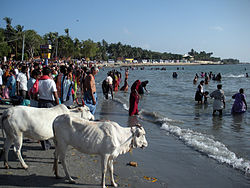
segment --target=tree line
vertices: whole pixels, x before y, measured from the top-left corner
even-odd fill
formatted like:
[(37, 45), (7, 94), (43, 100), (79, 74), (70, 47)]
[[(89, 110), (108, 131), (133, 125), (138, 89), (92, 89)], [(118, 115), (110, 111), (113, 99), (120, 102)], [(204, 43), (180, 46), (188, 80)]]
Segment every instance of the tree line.
[[(66, 28), (63, 35), (59, 35), (58, 32), (50, 32), (45, 34), (41, 36), (34, 30), (24, 30), (24, 26), (18, 25), (14, 27), (12, 25), (12, 19), (8, 17), (2, 19), (7, 23), (5, 28), (0, 28), (0, 58), (3, 58), (5, 56), (9, 58), (11, 57), (15, 60), (21, 60), (22, 56), (22, 47), (24, 41), (24, 59), (28, 60), (41, 55), (40, 45), (49, 44), (53, 47), (50, 51), (52, 59), (69, 59), (67, 58), (76, 59), (88, 58), (91, 60), (102, 60), (106, 61), (109, 59), (119, 60), (123, 60), (126, 58), (133, 58), (139, 60), (143, 59), (168, 60), (183, 60), (183, 54), (176, 54), (164, 52), (164, 53), (143, 49), (139, 47), (133, 47), (130, 45), (125, 45), (120, 42), (108, 44), (104, 39), (99, 42), (95, 42), (90, 39), (81, 41), (77, 38), (72, 39), (69, 34), (69, 30), (70, 29)], [(217, 57), (212, 57), (213, 52), (207, 53), (204, 51), (198, 53), (192, 49), (189, 53), (191, 60), (221, 61), (221, 59)]]

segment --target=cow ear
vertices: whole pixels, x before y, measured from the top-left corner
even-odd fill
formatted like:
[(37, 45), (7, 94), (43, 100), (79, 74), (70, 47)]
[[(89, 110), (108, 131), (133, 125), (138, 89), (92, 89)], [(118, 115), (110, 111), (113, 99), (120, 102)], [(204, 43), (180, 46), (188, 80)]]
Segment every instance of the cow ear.
[(131, 131), (134, 135), (136, 132), (136, 127), (132, 126), (131, 129)]

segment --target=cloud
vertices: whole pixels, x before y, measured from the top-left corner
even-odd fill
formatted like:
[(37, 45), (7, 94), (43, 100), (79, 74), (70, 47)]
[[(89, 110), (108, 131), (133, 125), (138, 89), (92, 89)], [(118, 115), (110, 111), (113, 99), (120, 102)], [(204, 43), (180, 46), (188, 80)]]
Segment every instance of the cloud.
[(209, 29), (220, 32), (224, 31), (224, 29), (220, 26), (214, 26)]

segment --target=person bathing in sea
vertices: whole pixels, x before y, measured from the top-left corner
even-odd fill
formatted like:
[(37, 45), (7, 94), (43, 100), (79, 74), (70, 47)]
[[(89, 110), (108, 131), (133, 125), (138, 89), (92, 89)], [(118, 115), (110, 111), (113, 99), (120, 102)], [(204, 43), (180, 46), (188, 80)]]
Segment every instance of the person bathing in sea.
[(225, 108), (225, 98), (224, 91), (222, 89), (222, 85), (220, 84), (217, 85), (217, 90), (213, 91), (210, 95), (211, 98), (214, 98), (213, 107), (213, 115), (215, 115), (216, 111), (220, 111), (219, 112), (220, 117), (222, 114), (222, 109)]
[(129, 101), (129, 116), (138, 115), (139, 111), (138, 110), (138, 105), (140, 97), (139, 92), (139, 88), (141, 84), (140, 80), (136, 80), (131, 87), (131, 91)]
[(102, 85), (102, 87), (103, 93), (106, 99), (108, 99), (108, 95), (110, 91), (111, 95), (111, 96), (113, 100), (113, 78), (110, 76), (112, 76), (112, 72), (108, 72), (107, 75), (107, 76), (105, 80), (103, 80)]
[(198, 105), (200, 103), (202, 103), (203, 99), (203, 95), (204, 91), (203, 87), (204, 83), (204, 80), (200, 81), (200, 83), (197, 88), (195, 96), (195, 101), (198, 101)]
[(240, 113), (244, 113), (247, 109), (246, 97), (244, 93), (244, 89), (242, 88), (240, 88), (239, 93), (234, 94), (232, 97), (234, 99), (235, 99), (234, 103), (232, 107), (231, 112), (233, 114)]
[(141, 95), (144, 94), (144, 90), (145, 90), (147, 94), (148, 92), (146, 88), (147, 85), (149, 81), (147, 80), (142, 82), (140, 83), (142, 84), (140, 84), (138, 93)]

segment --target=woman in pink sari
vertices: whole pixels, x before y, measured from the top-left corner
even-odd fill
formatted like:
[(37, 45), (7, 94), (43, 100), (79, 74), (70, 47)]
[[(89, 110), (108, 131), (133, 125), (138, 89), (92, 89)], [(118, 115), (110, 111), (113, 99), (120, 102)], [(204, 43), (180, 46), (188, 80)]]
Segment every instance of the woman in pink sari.
[(138, 115), (138, 105), (140, 96), (138, 92), (140, 84), (141, 84), (140, 80), (136, 80), (131, 87), (131, 90), (129, 102), (129, 116), (136, 115)]

